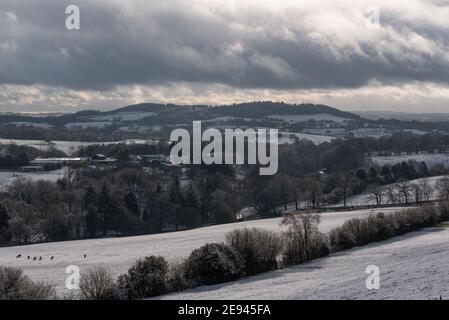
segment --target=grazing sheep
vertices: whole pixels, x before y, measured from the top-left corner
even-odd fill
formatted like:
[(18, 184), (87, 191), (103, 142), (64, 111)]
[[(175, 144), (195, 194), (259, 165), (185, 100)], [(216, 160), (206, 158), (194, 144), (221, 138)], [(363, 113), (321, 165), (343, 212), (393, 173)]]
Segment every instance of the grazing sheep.
[(34, 256), (33, 261), (36, 261), (37, 258), (35, 257)]
[(23, 256), (20, 254), (16, 256), (16, 259), (21, 258)]
[(43, 260), (42, 259), (42, 257), (39, 257), (39, 261)]
[(54, 256), (51, 256), (50, 260), (53, 260), (54, 258)]
[(31, 257), (29, 256), (27, 256), (28, 261)]
[(87, 256), (87, 254), (83, 254), (85, 255), (82, 257), (86, 258)]

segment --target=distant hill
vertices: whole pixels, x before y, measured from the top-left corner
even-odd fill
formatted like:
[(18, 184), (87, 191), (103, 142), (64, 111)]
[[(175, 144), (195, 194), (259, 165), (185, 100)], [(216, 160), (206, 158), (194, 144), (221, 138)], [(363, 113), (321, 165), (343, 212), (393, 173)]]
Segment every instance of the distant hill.
[(353, 113), (357, 114), (367, 119), (376, 120), (382, 119), (387, 120), (415, 121), (430, 122), (449, 121), (449, 113), (415, 113), (407, 112), (385, 111), (353, 111)]
[(339, 110), (329, 106), (318, 104), (290, 104), (279, 102), (259, 101), (238, 104), (213, 106), (203, 105), (184, 105), (149, 103), (131, 105), (108, 111), (86, 110), (70, 114), (41, 116), (14, 114), (0, 114), (0, 137), (10, 139), (39, 139), (91, 141), (107, 141), (153, 137), (168, 137), (174, 128), (181, 127), (186, 128), (191, 127), (193, 121), (205, 121), (205, 127), (213, 127), (218, 129), (233, 128), (275, 128), (288, 132), (304, 133), (345, 138), (349, 136), (376, 138), (408, 130), (408, 134), (449, 133), (449, 122), (442, 117), (437, 122), (433, 116), (432, 121), (402, 120), (384, 118), (373, 120), (373, 115), (368, 116)]
[(19, 115), (0, 115), (0, 123), (4, 124), (10, 122), (27, 122), (48, 123), (56, 125), (63, 125), (64, 123), (88, 121), (88, 119), (108, 116), (112, 117), (126, 113), (153, 113), (162, 118), (168, 116), (172, 117), (171, 113), (175, 113), (176, 116), (180, 116), (185, 112), (191, 114), (194, 110), (199, 120), (204, 116), (204, 118), (227, 116), (243, 118), (253, 118), (257, 119), (266, 117), (272, 115), (320, 115), (325, 114), (347, 119), (358, 120), (363, 118), (353, 113), (341, 111), (335, 108), (323, 105), (307, 104), (290, 104), (275, 102), (263, 101), (265, 102), (257, 102), (243, 103), (231, 105), (214, 106), (198, 105), (180, 105), (168, 104), (146, 103), (128, 106), (110, 111), (102, 112), (94, 110), (81, 111), (76, 113), (59, 116), (38, 117)]
[(355, 120), (361, 119), (360, 116), (353, 113), (341, 111), (335, 108), (323, 105), (309, 104), (290, 104), (275, 102), (253, 102), (249, 103), (244, 103), (227, 106), (218, 107), (216, 111), (218, 113), (229, 116), (240, 117), (259, 118), (274, 114), (285, 115), (306, 115), (327, 114), (343, 118)]
[(205, 105), (183, 105), (167, 104), (145, 103), (141, 103), (143, 104), (132, 105), (121, 108), (106, 112), (103, 114), (110, 114), (128, 112), (157, 112), (166, 111), (169, 109), (174, 109), (178, 110), (181, 109), (204, 108), (209, 107)]
[(191, 112), (192, 110), (203, 111), (210, 116), (228, 116), (246, 118), (262, 118), (271, 115), (309, 115), (326, 114), (347, 119), (357, 120), (362, 119), (359, 115), (353, 113), (341, 111), (335, 108), (323, 105), (309, 104), (288, 104), (280, 102), (275, 102), (263, 101), (261, 102), (254, 102), (229, 105), (223, 105), (210, 107), (205, 105), (185, 105), (163, 104), (147, 103), (129, 106), (102, 113), (110, 115), (126, 112), (155, 112), (155, 113), (171, 111), (187, 111)]

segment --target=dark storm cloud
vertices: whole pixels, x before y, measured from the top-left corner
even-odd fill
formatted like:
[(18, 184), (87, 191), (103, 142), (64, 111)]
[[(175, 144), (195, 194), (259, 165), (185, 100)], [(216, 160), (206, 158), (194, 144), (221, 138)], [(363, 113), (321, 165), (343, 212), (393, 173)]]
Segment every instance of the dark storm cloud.
[[(160, 85), (179, 82), (196, 83), (215, 83), (241, 88), (303, 89), (330, 88), (357, 88), (374, 81), (387, 85), (417, 81), (426, 81), (445, 84), (449, 83), (449, 24), (446, 19), (434, 16), (433, 12), (449, 13), (446, 1), (404, 1), (405, 7), (390, 7), (387, 1), (380, 2), (382, 29), (373, 31), (366, 27), (363, 12), (366, 6), (362, 3), (356, 7), (344, 1), (335, 2), (335, 8), (326, 4), (319, 6), (295, 8), (294, 3), (276, 6), (276, 1), (248, 1), (245, 5), (232, 1), (184, 1), (180, 0), (148, 1), (105, 1), (3, 0), (0, 6), (0, 84), (61, 86), (73, 89), (109, 90), (117, 85)], [(71, 4), (77, 4), (81, 10), (81, 31), (69, 31), (65, 29), (65, 7)], [(411, 2), (419, 6), (406, 7)], [(421, 13), (411, 12), (416, 7)], [(425, 19), (429, 15), (436, 19)]]

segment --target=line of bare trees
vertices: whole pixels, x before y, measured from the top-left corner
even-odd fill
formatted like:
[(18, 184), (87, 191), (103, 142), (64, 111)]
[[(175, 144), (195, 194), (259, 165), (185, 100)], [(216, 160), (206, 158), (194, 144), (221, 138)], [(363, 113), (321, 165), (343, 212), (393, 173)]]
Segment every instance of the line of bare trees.
[(383, 204), (404, 204), (428, 202), (434, 200), (449, 200), (449, 177), (440, 178), (433, 187), (428, 177), (421, 179), (417, 182), (405, 181), (406, 180), (393, 184), (384, 186), (377, 184), (369, 187), (370, 198), (379, 206)]

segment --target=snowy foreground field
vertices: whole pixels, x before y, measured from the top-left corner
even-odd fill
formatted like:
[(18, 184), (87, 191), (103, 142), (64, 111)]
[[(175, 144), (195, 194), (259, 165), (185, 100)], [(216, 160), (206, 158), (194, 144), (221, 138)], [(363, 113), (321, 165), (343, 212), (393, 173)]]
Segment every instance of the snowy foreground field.
[[(162, 299), (187, 299), (200, 300), (215, 299), (219, 300), (234, 299), (289, 299), (400, 299), (440, 299), (449, 299), (449, 229), (443, 228), (429, 228), (385, 241), (333, 254), (328, 257), (316, 260), (312, 262), (278, 271), (272, 272), (230, 283), (196, 289), (162, 297)], [(365, 283), (368, 276), (365, 272), (368, 265), (376, 265), (380, 270), (380, 290), (367, 290)]]
[[(238, 228), (251, 227), (258, 227), (273, 231), (281, 230), (280, 219), (257, 220), (224, 225), (214, 226), (187, 231), (134, 237), (87, 240), (40, 244), (18, 247), (12, 247), (0, 248), (0, 265), (20, 267), (34, 280), (44, 281), (50, 283), (56, 287), (59, 293), (65, 293), (66, 267), (70, 265), (78, 265), (82, 271), (93, 266), (104, 266), (109, 268), (117, 275), (124, 272), (139, 258), (150, 255), (162, 255), (169, 261), (177, 261), (186, 256), (193, 250), (208, 242), (219, 242), (224, 240), (224, 235), (228, 232)], [(390, 209), (379, 209), (342, 212), (323, 213), (320, 226), (321, 231), (326, 232), (340, 225), (345, 221), (351, 218), (365, 216), (379, 211), (390, 212), (400, 210), (400, 208), (392, 208)], [(42, 261), (32, 261), (25, 259), (28, 255), (32, 257), (42, 257)], [(15, 259), (20, 253), (23, 258)], [(54, 256), (54, 260), (50, 260), (50, 256)], [(323, 275), (323, 280), (328, 277)], [(278, 292), (274, 288), (272, 292)]]

